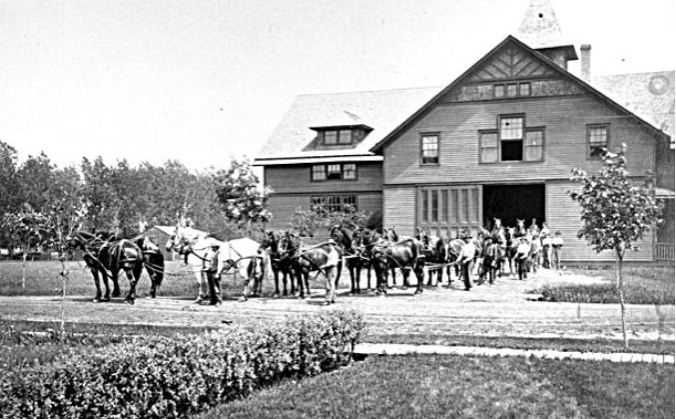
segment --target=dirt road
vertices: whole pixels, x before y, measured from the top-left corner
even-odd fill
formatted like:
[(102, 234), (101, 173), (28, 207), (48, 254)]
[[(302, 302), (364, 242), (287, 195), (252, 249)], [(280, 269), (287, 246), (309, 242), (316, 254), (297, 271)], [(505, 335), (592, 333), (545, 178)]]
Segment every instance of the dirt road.
[[(621, 337), (620, 310), (617, 304), (588, 304), (539, 302), (536, 295), (526, 292), (545, 282), (562, 281), (570, 282), (599, 280), (589, 277), (561, 277), (545, 271), (529, 281), (501, 280), (496, 284), (478, 286), (469, 292), (463, 291), (457, 281), (453, 289), (441, 288), (427, 288), (421, 296), (413, 296), (414, 288), (391, 290), (386, 298), (365, 294), (350, 297), (344, 289), (332, 307), (322, 306), (324, 290), (314, 290), (313, 297), (306, 300), (291, 298), (258, 298), (243, 302), (228, 300), (218, 307), (196, 305), (189, 299), (163, 298), (152, 299), (142, 298), (132, 307), (117, 299), (109, 303), (94, 303), (86, 296), (67, 297), (64, 305), (66, 320), (70, 322), (94, 322), (205, 326), (212, 326), (275, 320), (287, 315), (334, 309), (354, 309), (363, 312), (367, 323), (367, 333), (384, 335), (429, 333), (501, 336), (534, 336), (591, 338), (596, 337), (617, 338)], [(632, 339), (674, 339), (674, 306), (629, 305), (627, 309), (627, 323)], [(61, 314), (61, 299), (57, 297), (0, 297), (0, 317), (7, 319), (58, 320)]]

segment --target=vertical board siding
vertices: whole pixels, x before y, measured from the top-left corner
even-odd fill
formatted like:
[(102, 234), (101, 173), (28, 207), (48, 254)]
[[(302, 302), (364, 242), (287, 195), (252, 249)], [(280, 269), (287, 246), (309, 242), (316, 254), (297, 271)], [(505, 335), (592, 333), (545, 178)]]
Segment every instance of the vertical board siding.
[[(628, 169), (634, 174), (639, 175), (655, 168), (655, 139), (628, 116), (620, 115), (595, 97), (580, 95), (553, 98), (447, 104), (440, 104), (428, 112), (384, 148), (384, 183), (388, 185), (442, 183), (491, 182), (497, 181), (514, 182), (521, 180), (568, 179), (572, 168), (578, 168), (595, 171), (601, 167), (601, 161), (587, 159), (586, 124), (610, 123), (610, 149), (617, 148), (623, 143), (627, 144)], [(526, 127), (545, 127), (544, 158), (542, 162), (522, 162), (479, 164), (478, 131), (496, 129), (498, 116), (506, 114), (524, 114)], [(424, 132), (440, 132), (439, 152), (440, 165), (432, 166), (420, 164), (419, 135)]]
[(482, 212), (481, 186), (473, 185), (453, 185), (428, 188), (420, 188), (418, 199), (420, 210), (417, 217), (416, 227), (420, 227), (428, 234), (446, 238), (456, 238), (462, 230), (476, 235), (480, 226), (480, 221), (483, 217)]
[(383, 224), (384, 228), (395, 228), (400, 235), (413, 235), (415, 230), (416, 210), (416, 191), (414, 187), (409, 187), (405, 188), (385, 188), (383, 191)]
[[(603, 260), (614, 261), (614, 254), (608, 251), (598, 254), (587, 244), (586, 240), (577, 238), (577, 234), (582, 226), (579, 204), (571, 199), (568, 194), (568, 190), (577, 190), (580, 186), (571, 182), (547, 182), (546, 187), (546, 218), (551, 232), (561, 231), (564, 242), (562, 259), (568, 261), (598, 261)], [(625, 261), (653, 261), (653, 233), (649, 232), (639, 244), (640, 252), (635, 252), (630, 250), (626, 251)]]

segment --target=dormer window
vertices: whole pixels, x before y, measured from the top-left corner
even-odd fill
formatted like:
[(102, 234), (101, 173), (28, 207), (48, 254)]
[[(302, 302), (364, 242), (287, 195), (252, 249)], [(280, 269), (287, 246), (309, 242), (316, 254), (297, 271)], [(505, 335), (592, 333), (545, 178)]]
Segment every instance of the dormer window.
[(311, 129), (317, 132), (317, 140), (316, 144), (320, 146), (350, 146), (358, 143), (365, 138), (371, 130), (373, 129), (365, 125), (347, 125), (343, 126), (335, 126), (311, 127)]
[(337, 129), (335, 130), (327, 130), (322, 132), (323, 136), (323, 145), (348, 145), (352, 144), (353, 138), (353, 129)]

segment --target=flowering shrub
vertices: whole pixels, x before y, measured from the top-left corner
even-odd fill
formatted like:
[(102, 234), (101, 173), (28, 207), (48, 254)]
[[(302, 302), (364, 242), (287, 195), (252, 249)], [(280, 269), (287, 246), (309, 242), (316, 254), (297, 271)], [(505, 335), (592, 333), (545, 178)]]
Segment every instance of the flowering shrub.
[(313, 375), (348, 363), (355, 343), (363, 326), (361, 315), (354, 312), (333, 311), (314, 316), (288, 319), (283, 325), (262, 326), (252, 329), (238, 327), (196, 335), (164, 337), (160, 336), (138, 338), (132, 341), (113, 344), (43, 366), (12, 373), (0, 375), (0, 417), (145, 417), (152, 418), (184, 416), (248, 394), (258, 387), (283, 377)]

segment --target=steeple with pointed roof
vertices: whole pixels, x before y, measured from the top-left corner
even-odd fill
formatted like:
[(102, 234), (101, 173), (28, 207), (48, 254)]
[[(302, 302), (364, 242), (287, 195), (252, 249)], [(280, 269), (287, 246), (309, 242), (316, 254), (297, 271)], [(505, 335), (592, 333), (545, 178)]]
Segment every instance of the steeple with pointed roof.
[(572, 43), (566, 41), (563, 35), (557, 19), (549, 0), (531, 0), (516, 35), (517, 38), (545, 55), (560, 66), (567, 70), (567, 62), (573, 60), (577, 60), (578, 56)]

